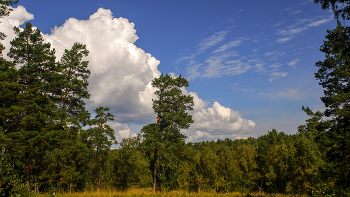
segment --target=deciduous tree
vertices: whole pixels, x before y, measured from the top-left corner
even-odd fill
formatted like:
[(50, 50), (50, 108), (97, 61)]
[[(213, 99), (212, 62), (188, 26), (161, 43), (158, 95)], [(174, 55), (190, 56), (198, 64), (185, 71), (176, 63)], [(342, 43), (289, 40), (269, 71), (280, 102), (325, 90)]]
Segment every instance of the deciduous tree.
[(123, 191), (127, 190), (131, 186), (138, 187), (146, 187), (150, 184), (151, 180), (149, 168), (149, 164), (148, 162), (139, 149), (139, 145), (142, 141), (140, 134), (136, 137), (132, 138), (124, 138), (120, 144), (120, 148), (115, 150), (116, 154), (116, 158), (113, 159), (113, 174), (115, 184), (117, 188), (123, 190)]

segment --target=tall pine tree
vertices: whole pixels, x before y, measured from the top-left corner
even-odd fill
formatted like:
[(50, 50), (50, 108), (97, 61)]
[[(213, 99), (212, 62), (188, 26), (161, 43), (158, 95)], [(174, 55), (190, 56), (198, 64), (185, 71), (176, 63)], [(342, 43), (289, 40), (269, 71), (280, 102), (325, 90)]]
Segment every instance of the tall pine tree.
[(168, 73), (164, 77), (163, 73), (159, 78), (155, 78), (152, 82), (152, 86), (156, 88), (155, 95), (159, 98), (153, 101), (153, 107), (154, 111), (157, 115), (157, 122), (155, 123), (144, 126), (141, 131), (145, 139), (144, 143), (145, 147), (153, 152), (153, 191), (155, 194), (157, 175), (157, 167), (159, 158), (159, 154), (161, 150), (166, 148), (170, 151), (176, 152), (179, 156), (179, 145), (183, 144), (186, 136), (180, 132), (180, 129), (188, 129), (191, 123), (193, 123), (192, 116), (187, 113), (186, 110), (193, 110), (193, 97), (189, 95), (183, 95), (181, 88), (188, 87), (189, 85), (186, 79), (180, 76), (176, 78), (172, 78)]
[(88, 99), (90, 95), (88, 91), (88, 87), (89, 83), (87, 81), (90, 75), (90, 71), (88, 68), (88, 61), (82, 61), (82, 58), (87, 56), (90, 52), (86, 49), (86, 45), (75, 43), (70, 50), (66, 49), (63, 56), (58, 64), (58, 70), (61, 75), (60, 84), (60, 88), (56, 90), (56, 94), (58, 97), (57, 102), (61, 110), (62, 114), (61, 122), (65, 123), (64, 127), (78, 127), (85, 126), (89, 117), (89, 114), (85, 108), (85, 104), (84, 99)]
[(50, 98), (55, 88), (51, 83), (54, 79), (55, 59), (54, 50), (50, 49), (50, 43), (44, 43), (40, 30), (33, 28), (31, 23), (27, 23), (23, 31), (16, 27), (14, 29), (17, 36), (11, 43), (12, 46), (9, 51), (8, 56), (13, 58), (14, 62), (20, 66), (18, 73), (19, 77), (17, 81), (20, 86), (19, 92), (17, 95), (17, 101), (16, 106), (18, 107), (16, 116), (18, 123), (18, 129), (10, 134), (10, 136), (13, 140), (13, 144), (17, 150), (24, 150), (25, 177), (28, 191), (30, 189), (31, 173), (32, 166), (31, 161), (34, 155), (35, 150), (40, 149), (41, 144), (45, 143), (43, 136), (45, 136), (51, 129), (55, 127), (55, 121), (57, 120), (56, 107), (55, 103)]
[(56, 122), (56, 127), (47, 135), (48, 143), (46, 151), (46, 159), (44, 162), (46, 167), (43, 172), (42, 177), (59, 191), (62, 186), (67, 189), (71, 189), (71, 183), (77, 178), (76, 163), (80, 162), (75, 159), (76, 154), (74, 154), (77, 145), (83, 145), (79, 139), (79, 132), (86, 123), (90, 116), (88, 112), (85, 108), (85, 104), (84, 99), (88, 99), (90, 95), (87, 88), (88, 84), (87, 80), (91, 72), (87, 69), (88, 63), (87, 61), (82, 61), (82, 58), (88, 55), (85, 44), (75, 43), (70, 50), (65, 50), (60, 62), (57, 63), (55, 70), (55, 80), (50, 84), (55, 87), (51, 99), (55, 102), (58, 107), (57, 111), (58, 115), (58, 119)]
[(327, 108), (325, 112), (325, 115), (332, 118), (331, 123), (331, 127), (327, 132), (327, 136), (332, 142), (330, 145), (330, 149), (327, 154), (328, 160), (332, 165), (332, 174), (334, 174), (333, 180), (336, 180), (336, 184), (344, 188), (350, 188), (350, 27), (345, 27), (338, 21), (337, 27), (333, 30), (327, 30), (326, 40), (320, 50), (320, 51), (325, 53), (326, 60), (317, 62), (316, 65), (319, 69), (315, 76), (320, 82), (319, 83), (324, 89), (324, 95), (321, 99)]

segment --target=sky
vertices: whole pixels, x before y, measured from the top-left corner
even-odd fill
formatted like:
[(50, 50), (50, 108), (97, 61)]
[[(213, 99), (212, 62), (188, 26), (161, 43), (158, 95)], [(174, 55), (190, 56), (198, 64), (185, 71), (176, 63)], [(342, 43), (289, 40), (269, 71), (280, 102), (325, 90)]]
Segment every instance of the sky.
[(190, 128), (182, 131), (187, 137), (186, 142), (192, 142), (230, 138), (235, 139), (261, 136), (274, 129), (290, 134), (296, 134), (298, 125), (303, 125), (308, 117), (302, 110), (302, 106), (308, 106), (313, 110), (325, 110), (324, 104), (320, 100), (324, 91), (313, 76), (318, 69), (314, 63), (325, 60), (324, 54), (319, 51), (328, 30), (336, 28), (336, 22), (331, 11), (322, 9), (320, 4), (314, 4), (312, 0), (256, 0), (250, 1), (214, 0), (136, 0), (132, 1), (106, 0), (62, 0), (58, 1), (38, 0), (19, 0), (10, 16), (0, 19), (0, 29), (9, 36), (2, 42), (6, 48), (3, 54), (7, 54), (11, 40), (15, 37), (13, 26), (23, 27), (26, 22), (30, 22), (43, 33), (45, 42), (49, 42), (56, 51), (56, 60), (59, 61), (65, 49), (70, 49), (74, 42), (85, 43), (90, 55), (84, 59), (89, 61), (90, 76), (89, 81), (90, 98), (87, 102), (87, 107), (91, 113), (98, 106), (109, 107), (116, 120), (110, 123), (119, 142), (124, 138), (135, 136), (144, 125), (157, 122), (152, 107), (155, 89), (151, 85), (151, 81), (162, 73), (169, 73), (175, 77), (181, 74), (191, 85), (182, 92), (194, 96), (194, 109), (191, 113), (194, 121)]

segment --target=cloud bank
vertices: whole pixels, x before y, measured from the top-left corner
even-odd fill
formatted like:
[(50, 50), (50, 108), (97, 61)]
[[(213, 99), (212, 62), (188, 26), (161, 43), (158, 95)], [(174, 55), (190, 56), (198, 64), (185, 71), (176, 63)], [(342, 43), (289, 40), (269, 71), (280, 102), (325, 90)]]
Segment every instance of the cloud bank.
[(192, 112), (194, 122), (188, 130), (184, 130), (184, 132), (188, 137), (187, 141), (197, 141), (207, 139), (211, 139), (215, 140), (217, 139), (234, 138), (232, 139), (240, 138), (246, 134), (251, 133), (255, 127), (255, 122), (248, 120), (242, 118), (239, 112), (233, 110), (227, 107), (222, 106), (218, 102), (214, 102), (211, 107), (207, 107), (208, 103), (206, 103), (201, 99), (200, 99), (196, 93), (190, 92), (190, 93), (194, 98), (195, 106), (193, 114)]
[[(84, 60), (89, 60), (89, 68), (92, 74), (89, 79), (89, 89), (91, 96), (88, 102), (88, 109), (91, 111), (97, 107), (102, 106), (109, 107), (115, 117), (115, 121), (110, 123), (116, 134), (118, 140), (127, 137), (131, 137), (140, 131), (130, 129), (132, 124), (141, 127), (146, 124), (155, 122), (156, 118), (152, 108), (152, 98), (155, 98), (153, 93), (155, 90), (151, 85), (151, 81), (162, 73), (158, 69), (160, 61), (134, 44), (139, 38), (136, 33), (135, 25), (126, 18), (114, 18), (112, 12), (107, 9), (100, 8), (86, 20), (80, 20), (73, 18), (67, 19), (64, 24), (53, 29), (50, 34), (43, 35), (46, 42), (50, 42), (56, 50), (56, 56), (58, 61), (66, 48), (70, 49), (74, 42), (79, 42), (85, 44), (90, 52), (88, 57)], [(209, 108), (208, 103), (199, 98), (196, 92), (187, 93), (184, 89), (184, 93), (194, 96), (194, 107), (193, 116), (194, 122), (189, 129), (183, 131), (188, 137), (187, 141), (208, 140), (227, 137), (236, 138), (249, 133), (254, 129), (255, 125), (253, 121), (243, 119), (238, 112), (223, 106), (216, 102)], [(18, 6), (8, 17), (1, 19), (0, 27), (8, 36), (3, 42), (7, 50), (10, 48), (9, 41), (14, 38), (13, 30), (13, 26), (17, 26), (22, 24), (26, 21), (34, 18), (34, 16), (25, 10), (24, 6)], [(227, 32), (221, 32), (199, 44), (200, 50), (204, 50), (214, 45), (222, 40)], [(230, 69), (232, 73), (240, 72), (242, 66), (245, 67), (239, 62), (230, 62), (236, 66)], [(239, 44), (233, 42), (223, 48), (229, 48)]]

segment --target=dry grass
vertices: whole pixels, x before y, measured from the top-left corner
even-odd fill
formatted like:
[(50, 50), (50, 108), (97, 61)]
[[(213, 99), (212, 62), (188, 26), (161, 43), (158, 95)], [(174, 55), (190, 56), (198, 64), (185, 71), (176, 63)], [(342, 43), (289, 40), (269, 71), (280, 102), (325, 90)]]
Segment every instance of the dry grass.
[(94, 192), (85, 192), (77, 193), (79, 192), (72, 193), (54, 194), (56, 195), (44, 194), (40, 194), (36, 196), (39, 197), (55, 196), (60, 197), (149, 197), (175, 197), (179, 196), (194, 197), (239, 197), (248, 196), (257, 197), (259, 196), (264, 197), (268, 197), (272, 196), (277, 197), (281, 197), (285, 195), (268, 195), (258, 194), (242, 195), (242, 193), (235, 192), (233, 193), (223, 193), (207, 192), (203, 192), (193, 193), (182, 191), (160, 192), (153, 194), (151, 188), (148, 189), (129, 189), (129, 190), (125, 192), (117, 191), (101, 191), (100, 193)]

